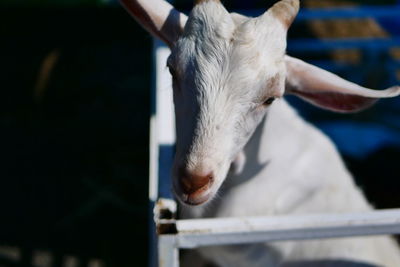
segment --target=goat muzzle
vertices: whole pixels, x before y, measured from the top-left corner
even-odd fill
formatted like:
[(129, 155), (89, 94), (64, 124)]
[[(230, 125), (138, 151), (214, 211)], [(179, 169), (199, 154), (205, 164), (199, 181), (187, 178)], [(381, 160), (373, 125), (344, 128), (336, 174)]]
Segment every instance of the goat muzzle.
[(185, 203), (191, 205), (199, 205), (205, 202), (209, 199), (210, 195), (209, 190), (214, 180), (214, 176), (211, 171), (205, 174), (201, 172), (190, 172), (184, 169), (180, 169), (178, 173), (177, 182), (175, 188), (178, 197)]

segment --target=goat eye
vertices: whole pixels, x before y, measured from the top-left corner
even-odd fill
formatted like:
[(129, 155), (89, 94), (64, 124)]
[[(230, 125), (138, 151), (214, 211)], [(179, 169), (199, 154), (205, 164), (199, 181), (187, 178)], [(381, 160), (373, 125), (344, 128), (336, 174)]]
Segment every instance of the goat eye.
[(175, 78), (176, 77), (176, 73), (174, 69), (172, 67), (168, 66), (168, 69), (172, 77)]
[(268, 98), (263, 104), (265, 105), (269, 105), (272, 104), (275, 99), (274, 97), (272, 97)]

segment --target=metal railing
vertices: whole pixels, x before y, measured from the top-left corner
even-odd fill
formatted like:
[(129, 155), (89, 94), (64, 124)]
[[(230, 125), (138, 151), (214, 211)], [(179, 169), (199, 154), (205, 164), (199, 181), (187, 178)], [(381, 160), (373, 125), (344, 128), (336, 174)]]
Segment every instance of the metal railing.
[[(282, 241), (305, 240), (374, 235), (400, 234), (400, 209), (384, 210), (379, 210), (360, 213), (322, 214), (282, 216), (248, 217), (206, 219), (177, 220), (170, 217), (176, 212), (176, 203), (172, 200), (160, 199), (155, 207), (155, 220), (159, 237), (158, 254), (160, 267), (179, 267), (179, 249), (191, 249), (204, 246), (225, 245)], [(168, 214), (167, 218), (162, 216)]]

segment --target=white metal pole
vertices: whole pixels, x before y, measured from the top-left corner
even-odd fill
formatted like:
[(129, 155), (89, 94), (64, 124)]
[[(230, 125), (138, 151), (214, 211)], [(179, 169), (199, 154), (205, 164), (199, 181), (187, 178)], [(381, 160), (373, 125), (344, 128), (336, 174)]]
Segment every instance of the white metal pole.
[(158, 239), (158, 249), (159, 267), (179, 267), (179, 250), (176, 243), (176, 237), (173, 235), (160, 235)]

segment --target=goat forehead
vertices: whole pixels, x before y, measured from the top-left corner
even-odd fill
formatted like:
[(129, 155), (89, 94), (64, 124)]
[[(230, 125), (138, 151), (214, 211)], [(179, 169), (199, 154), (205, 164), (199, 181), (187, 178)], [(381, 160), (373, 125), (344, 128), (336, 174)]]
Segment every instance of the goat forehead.
[(236, 26), (231, 17), (221, 5), (213, 1), (209, 1), (195, 7), (189, 17), (184, 33), (177, 42), (170, 61), (179, 74), (183, 89), (193, 91), (204, 97), (211, 97), (215, 99), (230, 101), (240, 97), (244, 100), (251, 100), (258, 95), (270, 78), (276, 76), (277, 72), (282, 72), (281, 64), (285, 49), (285, 43), (282, 42), (285, 37), (272, 21), (270, 25), (266, 25), (261, 37), (256, 25), (256, 21), (249, 20), (242, 24)]
[(208, 1), (201, 4), (195, 6), (190, 14), (184, 30), (184, 35), (199, 36), (205, 38), (216, 38), (229, 39), (235, 29), (235, 25), (230, 15), (223, 6), (219, 3), (215, 1)]
[[(206, 107), (210, 111), (211, 106), (218, 106), (227, 108), (231, 105), (244, 108), (255, 101), (259, 101), (264, 97), (269, 95), (280, 96), (279, 92), (275, 93), (269, 91), (279, 89), (272, 85), (276, 85), (282, 72), (280, 64), (276, 63), (273, 58), (263, 51), (259, 52), (255, 49), (245, 50), (238, 48), (233, 44), (223, 47), (204, 48), (203, 44), (197, 44), (192, 43), (186, 43), (186, 49), (182, 49), (179, 53), (179, 63), (177, 67), (182, 74), (181, 78), (183, 82), (180, 90), (185, 91), (184, 95), (189, 96), (196, 96), (198, 104)], [(209, 43), (205, 46), (212, 46), (216, 43)], [(269, 57), (269, 60), (263, 57)]]

